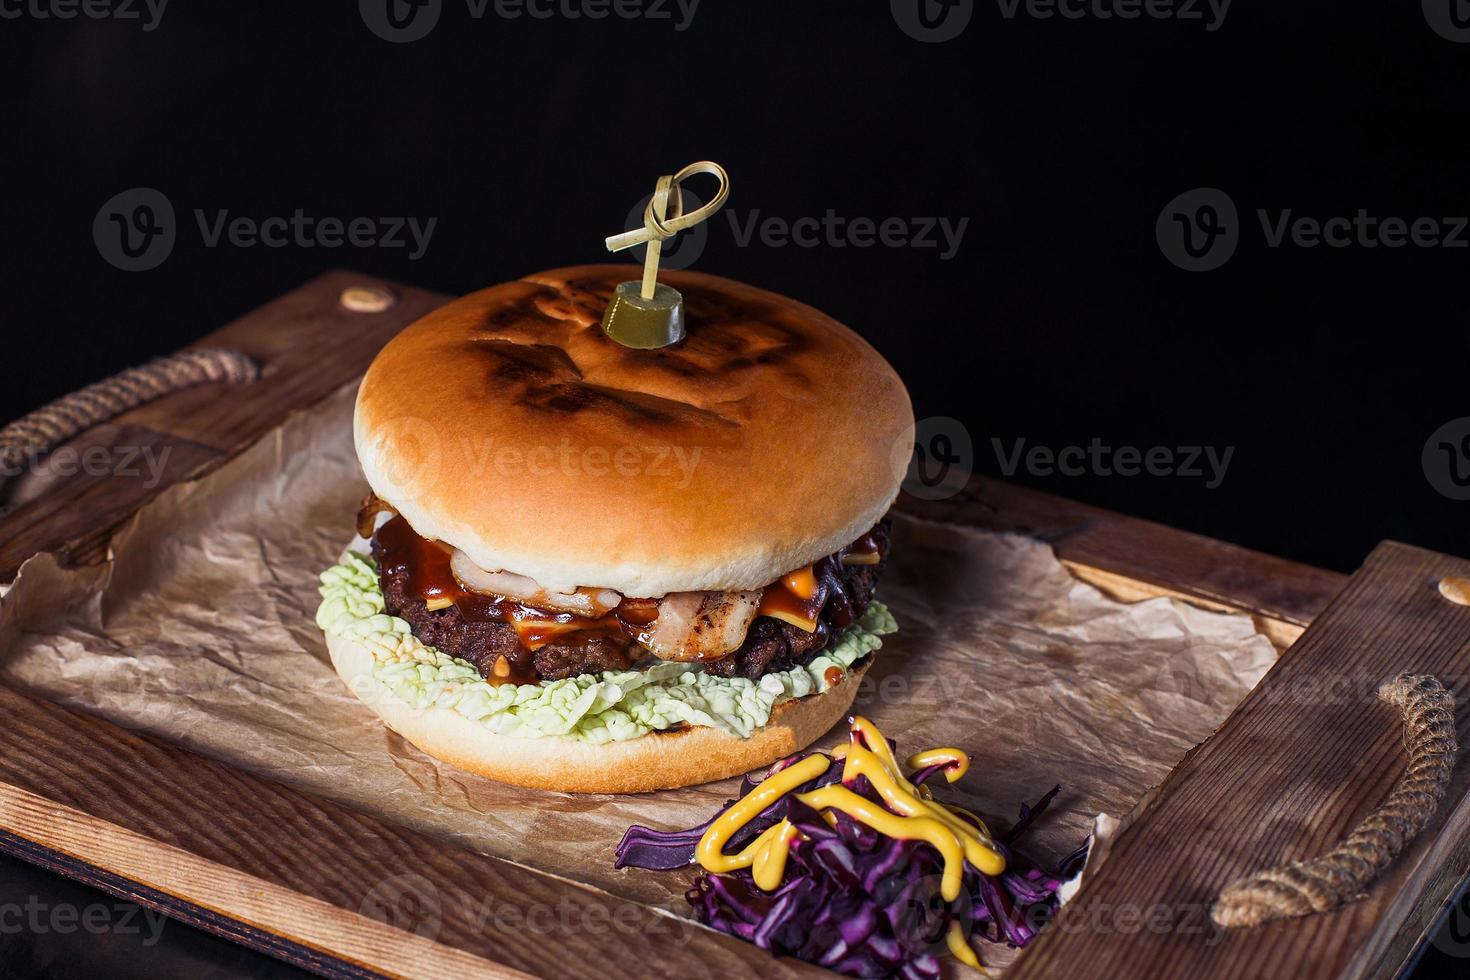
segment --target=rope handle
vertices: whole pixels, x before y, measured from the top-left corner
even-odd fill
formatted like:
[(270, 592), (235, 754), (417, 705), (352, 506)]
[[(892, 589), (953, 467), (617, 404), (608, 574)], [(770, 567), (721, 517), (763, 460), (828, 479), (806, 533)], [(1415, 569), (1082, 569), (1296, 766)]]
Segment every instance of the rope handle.
[(114, 418), (119, 414), (167, 394), (205, 383), (247, 383), (259, 379), (259, 366), (245, 354), (228, 349), (199, 349), (181, 352), (125, 371), (59, 398), (0, 429), (0, 482), (21, 472), (28, 459), (45, 454), (85, 430)]
[(1328, 911), (1360, 899), (1377, 878), (1426, 825), (1445, 795), (1459, 747), (1454, 718), (1455, 697), (1433, 676), (1402, 673), (1379, 688), (1378, 698), (1401, 709), (1410, 761), (1386, 801), (1360, 823), (1351, 834), (1329, 852), (1310, 861), (1286, 863), (1234, 881), (1221, 891), (1211, 913), (1216, 924), (1226, 928), (1247, 927), (1271, 920)]

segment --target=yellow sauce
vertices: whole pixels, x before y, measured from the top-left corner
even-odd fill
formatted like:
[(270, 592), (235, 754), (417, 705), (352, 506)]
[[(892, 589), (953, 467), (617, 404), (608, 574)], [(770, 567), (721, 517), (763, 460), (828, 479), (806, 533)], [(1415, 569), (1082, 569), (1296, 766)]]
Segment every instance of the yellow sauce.
[(970, 945), (958, 920), (951, 920), (946, 935), (946, 941), (948, 949), (955, 958), (966, 965), (983, 972), (985, 971), (974, 950)]
[(757, 851), (767, 845), (781, 825), (771, 828), (735, 856), (723, 853), (724, 844), (743, 826), (786, 793), (826, 772), (831, 761), (823, 755), (814, 754), (768, 777), (743, 798), (734, 804), (705, 832), (696, 850), (696, 860), (711, 873), (725, 873), (753, 865)]
[(934, 748), (912, 755), (905, 764), (912, 771), (920, 770), (936, 764), (942, 764), (946, 766), (943, 772), (947, 782), (952, 783), (963, 777), (967, 773), (969, 766), (968, 755), (961, 750), (950, 748)]
[[(933, 802), (902, 774), (886, 740), (869, 720), (857, 716), (852, 723), (852, 741), (843, 748), (843, 784), (864, 775), (887, 805), (881, 806), (837, 783), (797, 795), (797, 799), (834, 822), (831, 810), (840, 811), (889, 838), (924, 840), (936, 849), (944, 861), (940, 892), (946, 901), (957, 900), (962, 886), (963, 864), (967, 860), (983, 874), (994, 876), (1004, 872), (1005, 861), (982, 822), (975, 827), (955, 814), (967, 812)], [(735, 856), (724, 853), (725, 844), (740, 828), (787, 793), (827, 772), (833, 759), (821, 754), (814, 754), (768, 777), (720, 816), (703, 835), (696, 850), (696, 861), (710, 873), (723, 873), (750, 867), (757, 886), (768, 892), (778, 887), (782, 879), (791, 845), (801, 834), (785, 819), (769, 829)], [(969, 767), (966, 753), (954, 748), (940, 748), (917, 754), (908, 761), (913, 768), (947, 762), (946, 775), (953, 781)]]

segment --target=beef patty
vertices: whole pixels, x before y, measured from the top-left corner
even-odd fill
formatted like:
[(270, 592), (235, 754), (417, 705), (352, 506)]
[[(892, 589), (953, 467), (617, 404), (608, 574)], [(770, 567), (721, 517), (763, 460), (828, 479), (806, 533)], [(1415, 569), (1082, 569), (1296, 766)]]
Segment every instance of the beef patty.
[[(497, 659), (504, 655), (517, 679), (531, 677), (553, 680), (607, 670), (625, 670), (650, 657), (634, 640), (601, 633), (576, 633), (532, 651), (523, 646), (510, 623), (466, 618), (455, 605), (431, 611), (422, 597), (409, 593), (406, 571), (387, 567), (375, 538), (372, 549), (379, 566), (386, 613), (406, 620), (419, 640), (449, 655), (473, 663), (483, 676), (490, 678)], [(814, 564), (813, 572), (828, 592), (814, 633), (785, 622), (761, 615), (754, 620), (741, 647), (731, 655), (703, 664), (705, 671), (718, 676), (756, 679), (764, 674), (807, 664), (866, 609), (890, 548), (889, 522), (883, 521), (870, 532), (878, 547), (879, 563), (871, 565), (845, 565), (830, 555)]]
[(405, 569), (385, 567), (376, 540), (373, 555), (378, 560), (386, 611), (407, 621), (417, 639), (453, 657), (469, 661), (488, 679), (498, 658), (504, 655), (518, 679), (534, 674), (541, 679), (557, 679), (606, 670), (627, 670), (644, 652), (629, 641), (598, 633), (572, 634), (568, 642), (551, 642), (532, 652), (522, 645), (514, 628), (507, 622), (467, 619), (455, 605), (431, 611), (422, 597), (409, 593)]

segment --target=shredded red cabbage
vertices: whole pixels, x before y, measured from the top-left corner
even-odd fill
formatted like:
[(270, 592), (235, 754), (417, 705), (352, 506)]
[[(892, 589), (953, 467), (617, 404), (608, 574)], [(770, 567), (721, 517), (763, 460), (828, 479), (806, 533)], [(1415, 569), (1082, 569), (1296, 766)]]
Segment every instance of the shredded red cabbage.
[[(686, 897), (701, 922), (778, 954), (789, 955), (856, 977), (896, 977), (937, 980), (951, 922), (959, 922), (965, 936), (1023, 947), (1056, 909), (1058, 889), (1086, 858), (1086, 845), (1047, 871), (1016, 857), (1011, 847), (1046, 809), (1061, 788), (1056, 786), (1033, 805), (1022, 805), (1018, 822), (995, 842), (1006, 858), (1006, 871), (997, 877), (986, 876), (966, 863), (961, 894), (955, 902), (945, 902), (940, 893), (942, 861), (937, 851), (925, 841), (891, 839), (836, 810), (834, 826), (794, 796), (840, 780), (841, 764), (775, 802), (733, 836), (725, 851), (735, 853), (784, 817), (802, 834), (793, 842), (783, 883), (769, 894), (756, 886), (748, 869), (725, 874), (700, 873)], [(631, 825), (616, 850), (616, 866), (667, 870), (694, 864), (696, 846), (708, 827), (736, 800), (730, 801), (705, 824), (675, 833)], [(880, 804), (882, 799), (865, 778), (859, 777), (848, 788)], [(936, 764), (916, 772), (909, 781), (921, 785), (944, 766)], [(798, 754), (773, 767), (773, 772), (806, 757)], [(758, 784), (747, 777), (741, 787), (741, 798)]]

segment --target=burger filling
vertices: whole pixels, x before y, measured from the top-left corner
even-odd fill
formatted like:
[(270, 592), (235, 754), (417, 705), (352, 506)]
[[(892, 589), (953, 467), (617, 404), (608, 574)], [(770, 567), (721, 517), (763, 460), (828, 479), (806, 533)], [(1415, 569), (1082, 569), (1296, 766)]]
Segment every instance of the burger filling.
[(370, 532), (386, 612), (407, 622), (418, 639), (450, 656), (471, 663), (490, 684), (527, 684), (632, 668), (650, 661), (698, 662), (707, 675), (750, 679), (808, 664), (866, 610), (889, 550), (889, 527), (883, 522), (845, 548), (758, 590), (734, 592), (683, 592), (656, 598), (626, 597), (608, 589), (581, 589), (567, 593), (551, 592), (523, 575), (479, 569), (462, 553), (420, 536), (397, 514), (373, 531), (374, 516), (389, 507), (370, 496), (359, 516), (359, 532)]

